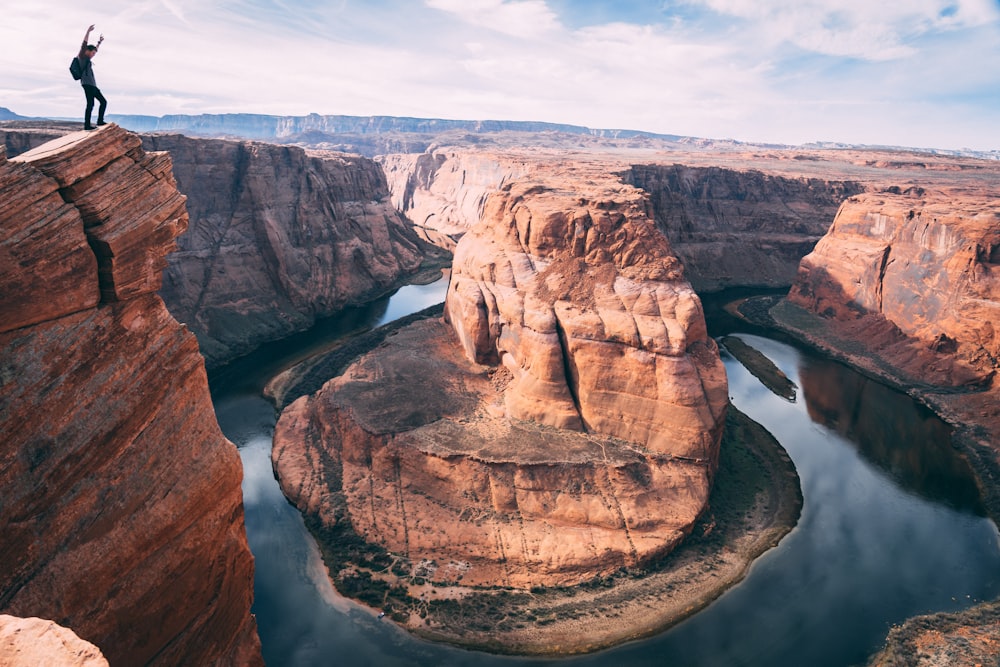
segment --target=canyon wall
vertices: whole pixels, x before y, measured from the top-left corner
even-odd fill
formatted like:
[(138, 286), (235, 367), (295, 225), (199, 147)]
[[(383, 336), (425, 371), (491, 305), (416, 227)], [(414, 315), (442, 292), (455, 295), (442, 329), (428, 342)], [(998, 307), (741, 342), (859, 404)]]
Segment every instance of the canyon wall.
[(649, 193), (655, 218), (684, 265), (686, 275), (697, 291), (715, 291), (730, 287), (787, 287), (793, 282), (800, 261), (826, 232), (841, 202), (847, 197), (862, 191), (863, 186), (852, 181), (837, 180), (836, 169), (830, 179), (771, 175), (751, 169), (647, 164), (633, 166), (623, 174), (624, 180)]
[(487, 196), (511, 180), (522, 177), (529, 171), (526, 160), (485, 153), (460, 153), (452, 151), (425, 152), (427, 153), (389, 155), (379, 158), (387, 179), (393, 205), (407, 217), (431, 242), (452, 251), (458, 239), (481, 218)]
[(252, 615), (253, 562), (244, 533), (240, 457), (218, 428), (210, 398), (204, 364), (193, 334), (171, 317), (157, 293), (168, 256), (188, 222), (184, 196), (178, 193), (167, 154), (143, 152), (140, 139), (111, 124), (91, 133), (76, 132), (0, 164), (0, 252), (6, 261), (0, 263), (0, 427), (5, 435), (0, 451), (0, 610), (8, 614), (49, 618), (98, 646), (112, 664), (261, 664), (259, 644)]
[(385, 178), (377, 163), (355, 156), (308, 152), (296, 147), (172, 136), (153, 135), (142, 138), (147, 149), (170, 151), (179, 188), (188, 196), (190, 231), (178, 240), (179, 250), (171, 256), (160, 293), (174, 316), (194, 331), (210, 368), (249, 351), (265, 341), (277, 339), (309, 327), (319, 318), (332, 315), (346, 306), (367, 302), (391, 290), (401, 279), (419, 269), (432, 250), (413, 233), (411, 226), (390, 204)]
[[(715, 291), (730, 287), (786, 287), (792, 284), (800, 261), (826, 232), (842, 200), (861, 192), (867, 187), (846, 177), (845, 165), (830, 166), (825, 175), (796, 175), (794, 167), (784, 175), (764, 173), (740, 164), (732, 166), (697, 166), (680, 164), (634, 163), (635, 156), (610, 154), (603, 162), (606, 172), (618, 174), (624, 182), (649, 193), (653, 216), (684, 266), (687, 279), (698, 291)], [(512, 181), (526, 177), (538, 160), (523, 152), (441, 148), (421, 154), (380, 156), (379, 160), (387, 173), (393, 204), (418, 226), (430, 231), (429, 240), (448, 248), (480, 219), (487, 196)], [(551, 165), (568, 172), (574, 169), (572, 161), (550, 156)], [(576, 157), (577, 165), (595, 161), (593, 154)], [(689, 155), (678, 155), (676, 159), (692, 159)]]
[[(511, 183), (488, 197), (482, 218), (458, 243), (446, 308), (447, 324), (436, 319), (405, 327), (326, 384), (318, 393), (298, 399), (280, 415), (272, 456), (283, 490), (333, 543), (361, 539), (387, 551), (417, 575), (440, 582), (524, 587), (574, 584), (667, 554), (683, 539), (706, 506), (715, 469), (727, 402), (726, 376), (713, 340), (707, 336), (702, 308), (663, 235), (653, 225), (644, 193), (591, 170), (578, 182), (535, 174), (530, 181)], [(353, 566), (329, 564), (336, 582)]]
[(1000, 334), (994, 324), (1000, 320), (1000, 203), (995, 192), (963, 192), (914, 188), (905, 191), (893, 190), (850, 197), (841, 207), (829, 232), (803, 261), (788, 300), (839, 325), (837, 329), (854, 339), (863, 341), (911, 380), (944, 386), (983, 385), (989, 383), (1000, 364)]

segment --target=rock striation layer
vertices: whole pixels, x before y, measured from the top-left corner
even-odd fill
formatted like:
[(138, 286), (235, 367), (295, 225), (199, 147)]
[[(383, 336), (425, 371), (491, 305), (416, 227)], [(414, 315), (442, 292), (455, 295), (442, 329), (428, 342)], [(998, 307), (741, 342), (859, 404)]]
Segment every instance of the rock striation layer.
[(653, 226), (644, 194), (613, 179), (590, 172), (595, 179), (585, 188), (558, 180), (511, 183), (487, 199), (482, 220), (459, 241), (446, 307), (447, 323), (432, 321), (409, 326), (363, 357), (314, 395), (301, 398), (284, 411), (276, 428), (273, 462), (286, 495), (327, 531), (347, 530), (401, 558), (420, 575), (435, 581), (524, 587), (573, 584), (666, 554), (682, 540), (706, 505), (715, 468), (727, 401), (725, 374), (714, 342), (707, 336), (700, 302), (685, 280), (667, 241)]
[(6, 259), (0, 272), (0, 427), (6, 435), (0, 449), (0, 610), (16, 615), (50, 618), (100, 647), (112, 664), (260, 664), (259, 642), (251, 613), (253, 562), (244, 534), (240, 458), (218, 428), (208, 391), (205, 368), (194, 336), (172, 318), (156, 293), (174, 238), (188, 226), (185, 199), (177, 190), (167, 154), (143, 152), (139, 138), (111, 124), (91, 133), (77, 132), (0, 163), (1, 252)]
[(390, 204), (385, 178), (378, 165), (364, 158), (261, 143), (188, 138), (174, 135), (144, 136), (146, 149), (170, 152), (179, 188), (189, 197), (190, 231), (178, 240), (179, 250), (171, 256), (161, 294), (173, 315), (194, 330), (209, 367), (223, 363), (264, 343), (307, 328), (321, 317), (332, 315), (346, 306), (370, 301), (392, 289), (402, 277), (418, 270), (429, 254), (428, 246), (417, 238), (409, 223)]
[(385, 171), (393, 205), (406, 216), (424, 235), (427, 240), (452, 251), (458, 239), (471, 227), (481, 219), (487, 197), (508, 182), (526, 175), (529, 167), (525, 160), (488, 153), (472, 153), (443, 150), (422, 153), (381, 156), (379, 162)]
[(793, 282), (801, 258), (809, 253), (826, 231), (840, 203), (848, 196), (862, 192), (864, 186), (834, 172), (824, 177), (768, 174), (755, 169), (673, 165), (644, 164), (632, 166), (624, 175), (627, 181), (649, 193), (656, 222), (668, 237), (692, 284), (698, 291), (714, 291), (730, 287), (787, 287)]

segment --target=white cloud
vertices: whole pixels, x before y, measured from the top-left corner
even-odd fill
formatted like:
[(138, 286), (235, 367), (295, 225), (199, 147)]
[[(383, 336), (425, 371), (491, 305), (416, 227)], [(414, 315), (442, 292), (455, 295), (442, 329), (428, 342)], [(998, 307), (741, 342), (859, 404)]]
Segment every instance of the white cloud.
[(980, 26), (1000, 20), (1000, 6), (989, 0), (910, 0), (906, 2), (875, 2), (871, 0), (770, 0), (766, 3), (755, 0), (689, 0), (690, 4), (706, 7), (720, 14), (745, 20), (752, 24), (751, 30), (774, 44), (788, 42), (804, 50), (832, 56), (845, 56), (871, 60), (884, 60), (913, 56), (917, 50), (907, 42), (927, 33)]
[(544, 35), (560, 28), (557, 16), (543, 0), (425, 0), (428, 7), (449, 13), (472, 25), (517, 37), (534, 38)]

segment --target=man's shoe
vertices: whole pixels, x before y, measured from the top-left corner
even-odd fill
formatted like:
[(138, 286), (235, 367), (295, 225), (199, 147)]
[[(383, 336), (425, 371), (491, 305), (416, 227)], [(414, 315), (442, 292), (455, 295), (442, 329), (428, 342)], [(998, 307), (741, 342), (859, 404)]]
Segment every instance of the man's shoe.
[(84, 130), (87, 131), (93, 130), (96, 129), (92, 126), (88, 124), (84, 126)]
[(97, 126), (102, 126), (107, 124), (105, 121), (101, 120), (100, 119), (97, 123)]

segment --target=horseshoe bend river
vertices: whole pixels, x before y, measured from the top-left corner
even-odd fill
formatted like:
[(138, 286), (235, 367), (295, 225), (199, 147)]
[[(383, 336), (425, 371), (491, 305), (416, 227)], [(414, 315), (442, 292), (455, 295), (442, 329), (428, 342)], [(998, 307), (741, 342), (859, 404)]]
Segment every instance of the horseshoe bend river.
[[(951, 449), (949, 427), (908, 397), (814, 353), (721, 317), (709, 317), (711, 335), (735, 334), (769, 358), (799, 387), (793, 402), (773, 394), (724, 351), (732, 404), (769, 430), (790, 454), (801, 478), (804, 506), (796, 529), (755, 562), (746, 578), (702, 611), (658, 635), (586, 656), (557, 659), (521, 658), (486, 654), (418, 640), (367, 608), (339, 596), (329, 582), (316, 545), (297, 511), (283, 496), (271, 469), (270, 452), (276, 414), (261, 388), (276, 373), (353, 332), (373, 328), (444, 300), (447, 277), (431, 285), (412, 285), (363, 308), (350, 309), (302, 334), (273, 344), (210, 375), (217, 418), (226, 436), (238, 446), (244, 466), (244, 497), (248, 538), (256, 563), (254, 608), (267, 666), (303, 666), (518, 665), (618, 666), (625, 665), (859, 665), (880, 648), (890, 626), (916, 614), (958, 610), (1000, 595), (1000, 538), (995, 524), (984, 515), (969, 465)], [(723, 296), (705, 297), (707, 312), (712, 301), (721, 302)]]

